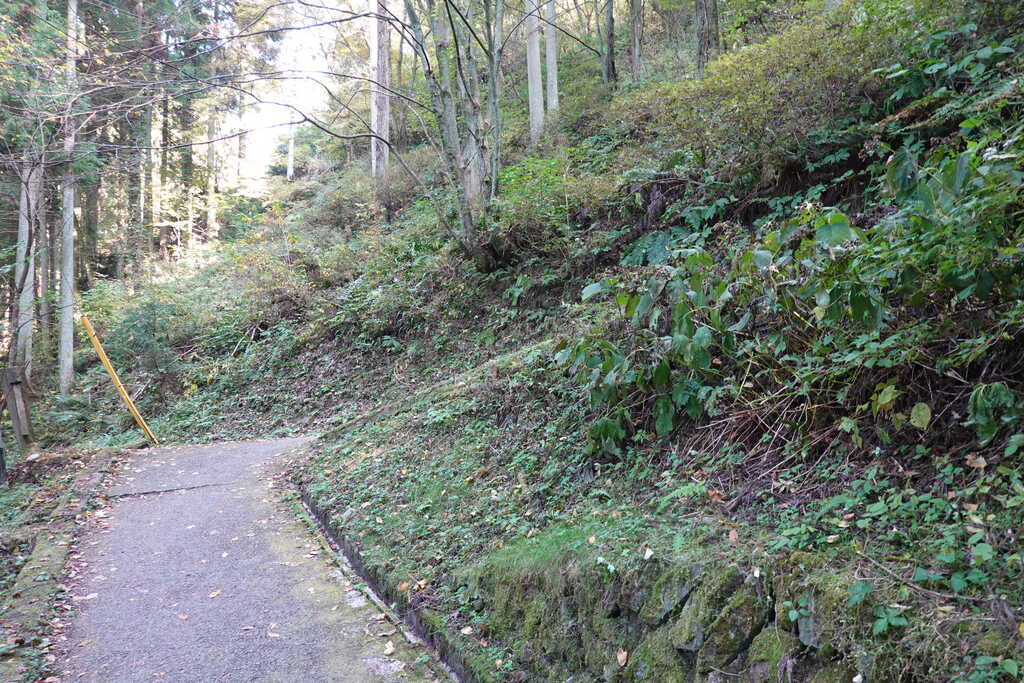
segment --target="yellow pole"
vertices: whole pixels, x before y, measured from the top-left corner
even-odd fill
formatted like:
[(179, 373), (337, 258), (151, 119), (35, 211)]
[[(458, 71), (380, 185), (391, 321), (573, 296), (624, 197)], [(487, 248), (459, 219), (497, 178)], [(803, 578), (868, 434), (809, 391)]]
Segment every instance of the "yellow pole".
[(81, 316), (81, 322), (101, 361), (128, 410), (150, 443), (156, 447), (158, 442), (130, 397), (109, 360), (93, 327), (84, 312)]

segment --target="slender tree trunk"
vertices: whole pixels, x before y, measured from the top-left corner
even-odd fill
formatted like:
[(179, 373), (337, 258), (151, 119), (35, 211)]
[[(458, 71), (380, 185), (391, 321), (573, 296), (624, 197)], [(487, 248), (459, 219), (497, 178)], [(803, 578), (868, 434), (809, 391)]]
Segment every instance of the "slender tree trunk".
[[(374, 15), (371, 21), (370, 40), (370, 50), (373, 78), (370, 101), (372, 133), (377, 137), (370, 138), (370, 155), (371, 175), (379, 180), (386, 176), (389, 159), (390, 123), (390, 96), (388, 91), (390, 87), (390, 24), (386, 19), (388, 15), (387, 0), (370, 0), (370, 12)], [(383, 183), (377, 182), (378, 200), (383, 202), (386, 188)]]
[(545, 5), (546, 17), (545, 29), (546, 87), (548, 116), (549, 118), (559, 109), (558, 70), (558, 31), (556, 23), (557, 19), (557, 5), (556, 0), (546, 0)]
[(51, 348), (52, 318), (50, 297), (52, 286), (50, 275), (52, 255), (49, 236), (46, 195), (43, 191), (36, 218), (34, 243), (39, 257), (38, 277), (39, 305), (39, 337), (42, 341), (42, 345), (48, 352)]
[(489, 0), (484, 0), (485, 16), (485, 23), (487, 27), (488, 49), (490, 56), (488, 67), (488, 98), (491, 135), (490, 198), (493, 202), (497, 195), (501, 156), (501, 134), (502, 130), (500, 110), (501, 82), (501, 72), (500, 67), (502, 52), (502, 41), (504, 18), (504, 0), (494, 0), (493, 16)]
[[(71, 165), (75, 149), (75, 130), (70, 105), (64, 123), (65, 127), (64, 152), (67, 161), (62, 186), (62, 219), (60, 290), (60, 323), (58, 357), (59, 391), (62, 396), (70, 395), (73, 379), (74, 311), (75, 261), (75, 182)], [(67, 0), (67, 19), (68, 33), (66, 62), (65, 66), (69, 92), (75, 93), (77, 89), (77, 47), (75, 39), (78, 23), (78, 0)]]
[(632, 75), (634, 79), (638, 79), (642, 71), (642, 46), (643, 24), (643, 0), (629, 0), (630, 20), (630, 36), (631, 50), (630, 59)]
[(80, 279), (85, 289), (91, 288), (93, 284), (93, 272), (97, 258), (100, 202), (101, 178), (95, 175), (86, 186), (83, 201), (81, 232), (78, 250), (80, 254)]
[[(193, 184), (194, 174), (194, 162), (193, 149), (190, 144), (182, 148), (180, 160), (180, 189), (185, 216), (185, 220), (180, 230), (178, 238), (178, 248), (180, 254), (186, 254), (190, 246), (195, 217)], [(190, 96), (186, 96), (181, 102), (178, 116), (179, 128), (183, 133), (184, 141), (190, 141), (192, 128), (194, 121), (194, 99)]]
[(541, 66), (539, 12), (538, 0), (528, 0), (526, 7), (528, 14), (525, 21), (529, 118), (529, 138), (531, 146), (539, 143), (543, 131), (544, 121), (544, 99)]
[(161, 123), (159, 163), (159, 190), (156, 196), (160, 211), (157, 215), (157, 222), (159, 226), (158, 248), (163, 259), (169, 259), (170, 255), (171, 231), (171, 217), (173, 213), (170, 206), (170, 191), (169, 147), (172, 142), (170, 107), (170, 98), (165, 94), (161, 101)]
[(14, 362), (24, 366), (26, 377), (31, 377), (32, 350), (34, 317), (35, 267), (33, 229), (37, 219), (42, 189), (42, 164), (39, 160), (25, 163), (20, 180), (20, 191), (18, 233), (14, 281), (17, 301), (15, 348), (13, 354)]
[(207, 123), (207, 136), (209, 141), (207, 147), (207, 172), (206, 221), (206, 241), (216, 240), (219, 234), (219, 226), (217, 220), (217, 162), (215, 145), (213, 141), (217, 134), (216, 110), (211, 106)]
[[(458, 40), (462, 69), (459, 75), (459, 81), (462, 86), (463, 96), (461, 102), (466, 135), (462, 150), (462, 162), (467, 195), (475, 204), (482, 193), (488, 159), (485, 152), (484, 135), (484, 125), (480, 87), (480, 78), (477, 66), (475, 51), (468, 30), (462, 21), (457, 21), (455, 34)], [(464, 12), (465, 22), (473, 24), (473, 7), (470, 3)]]
[[(408, 139), (406, 127), (406, 107), (399, 102), (399, 106), (393, 121), (393, 139), (400, 144), (406, 143)], [(403, 91), (405, 85), (403, 72), (404, 66), (405, 38), (400, 30), (397, 53), (397, 62), (394, 74), (396, 85), (396, 90), (400, 92)]]
[(716, 0), (695, 0), (695, 18), (697, 46), (697, 70), (698, 76), (703, 76), (706, 65), (717, 54), (719, 46), (718, 6)]
[(451, 69), (450, 26), (446, 19), (440, 16), (432, 0), (426, 0), (431, 24), (431, 31), (436, 59), (436, 73), (426, 51), (425, 35), (414, 0), (405, 0), (406, 11), (410, 26), (417, 44), (416, 50), (424, 63), (424, 71), (430, 91), (434, 110), (437, 115), (442, 141), (442, 157), (446, 173), (456, 190), (459, 225), (453, 229), (453, 235), (460, 247), (474, 262), (479, 270), (489, 272), (495, 266), (495, 260), (489, 249), (477, 243), (476, 231), (471, 200), (467, 195), (460, 158), (461, 147), (459, 139), (457, 110), (453, 94), (454, 86)]
[(138, 135), (139, 157), (139, 191), (140, 195), (138, 243), (136, 247), (135, 263), (136, 275), (141, 274), (144, 259), (152, 252), (152, 238), (154, 207), (153, 200), (155, 194), (153, 190), (153, 171), (154, 167), (152, 149), (152, 120), (153, 110), (151, 105), (147, 105), (143, 110), (141, 124)]
[(615, 32), (614, 9), (614, 0), (605, 0), (604, 9), (604, 28), (603, 32), (604, 44), (604, 48), (602, 51), (602, 78), (605, 84), (612, 85), (617, 82), (617, 72), (615, 62)]

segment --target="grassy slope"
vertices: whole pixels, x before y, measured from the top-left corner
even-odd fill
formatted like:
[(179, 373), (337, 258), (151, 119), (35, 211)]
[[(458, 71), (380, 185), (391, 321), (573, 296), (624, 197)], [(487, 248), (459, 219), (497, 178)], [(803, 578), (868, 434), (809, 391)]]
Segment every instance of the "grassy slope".
[[(912, 146), (919, 167), (942, 177), (944, 158), (972, 149), (1015, 153), (1017, 61), (1004, 62), (991, 81), (954, 75), (947, 86), (923, 70), (986, 41), (954, 36), (890, 81), (865, 74), (894, 60), (920, 17), (880, 2), (877, 16), (808, 17), (777, 38), (721, 61), (706, 81), (657, 84), (621, 94), (606, 113), (566, 117), (577, 145), (509, 168), (496, 236), (519, 260), (490, 277), (473, 273), (450, 248), (421, 205), (409, 209), (391, 231), (363, 233), (323, 250), (279, 239), (251, 240), (184, 287), (150, 288), (133, 307), (104, 306), (102, 291), (90, 299), (111, 339), (123, 339), (133, 327), (170, 319), (136, 376), (156, 383), (147, 407), (164, 438), (214, 438), (282, 429), (342, 426), (325, 435), (298, 479), (334, 528), (357, 546), (393, 598), (418, 607), (457, 643), (479, 676), (563, 678), (573, 672), (651, 680), (686, 679), (725, 670), (762, 680), (790, 670), (797, 678), (944, 679), (984, 680), (1010, 676), (1021, 611), (1019, 546), (1020, 462), (1010, 449), (1016, 402), (982, 400), (997, 383), (1021, 395), (1020, 358), (1019, 197), (997, 179), (957, 189), (943, 225), (1001, 225), (995, 244), (924, 226), (950, 252), (920, 250), (920, 181), (897, 175), (896, 191), (887, 147)], [(126, 423), (86, 422), (76, 405), (62, 405), (51, 423), (121, 439)], [(689, 291), (704, 294), (680, 329), (684, 344), (666, 354), (666, 325), (676, 326), (672, 297)], [(861, 233), (854, 244), (819, 237), (844, 225), (822, 206), (838, 206)], [(878, 264), (908, 264), (916, 299)], [(982, 412), (1001, 430), (988, 444), (977, 435)], [(595, 278), (603, 283), (592, 300), (579, 305), (578, 292)], [(210, 305), (194, 313), (197, 288)], [(120, 358), (144, 357), (127, 343)]]

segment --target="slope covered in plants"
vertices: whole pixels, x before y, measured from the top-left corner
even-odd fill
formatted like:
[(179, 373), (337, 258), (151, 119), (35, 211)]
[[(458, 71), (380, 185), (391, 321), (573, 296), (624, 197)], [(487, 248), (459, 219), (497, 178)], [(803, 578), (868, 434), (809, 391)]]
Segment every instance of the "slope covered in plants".
[[(625, 680), (1015, 680), (1024, 666), (1021, 519), (1024, 502), (1024, 346), (1020, 10), (986, 4), (857, 2), (829, 9), (805, 5), (772, 36), (719, 58), (701, 79), (658, 78), (620, 90), (608, 103), (582, 84), (564, 103), (556, 145), (512, 149), (482, 236), (501, 266), (482, 274), (438, 225), (434, 204), (455, 201), (442, 190), (395, 192), (392, 220), (375, 211), (364, 176), (350, 168), (276, 188), (277, 200), (246, 235), (163, 283), (130, 294), (114, 285), (93, 288), (84, 301), (110, 340), (112, 355), (145, 390), (142, 403), (163, 438), (194, 439), (315, 429), (325, 431), (294, 478), (323, 521), (362, 558), (366, 573), (395, 601), (421, 618), (480, 680), (563, 680), (571, 676)], [(134, 438), (93, 368), (97, 399), (53, 404), (47, 417), (54, 439), (74, 433), (109, 442)], [(410, 155), (420, 172), (434, 162)]]

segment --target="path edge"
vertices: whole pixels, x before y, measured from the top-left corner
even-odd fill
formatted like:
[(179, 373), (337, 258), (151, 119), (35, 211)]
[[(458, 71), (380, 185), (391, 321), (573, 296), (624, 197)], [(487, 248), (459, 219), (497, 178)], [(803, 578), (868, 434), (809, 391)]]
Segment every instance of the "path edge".
[(442, 663), (458, 682), (475, 683), (478, 679), (459, 647), (454, 644), (445, 631), (436, 627), (425, 610), (410, 605), (404, 595), (394, 589), (367, 565), (359, 551), (343, 535), (335, 533), (320, 510), (306, 491), (290, 480), (290, 487), (320, 532), (334, 550), (345, 560), (352, 571), (365, 582), (372, 592), (382, 597), (389, 609), (394, 611), (415, 637), (425, 642), (437, 655)]
[(4, 643), (13, 647), (0, 655), (0, 681), (24, 681), (29, 674), (35, 679), (34, 660), (42, 654), (38, 646), (43, 645), (41, 634), (52, 612), (55, 599), (61, 590), (61, 584), (66, 560), (79, 531), (81, 518), (90, 508), (94, 499), (112, 468), (115, 455), (124, 452), (118, 449), (100, 451), (93, 455), (86, 469), (76, 474), (72, 483), (61, 496), (60, 501), (46, 522), (37, 529), (34, 535), (34, 546), (29, 558), (19, 572), (11, 589), (9, 598), (0, 612), (0, 630), (4, 637)]

